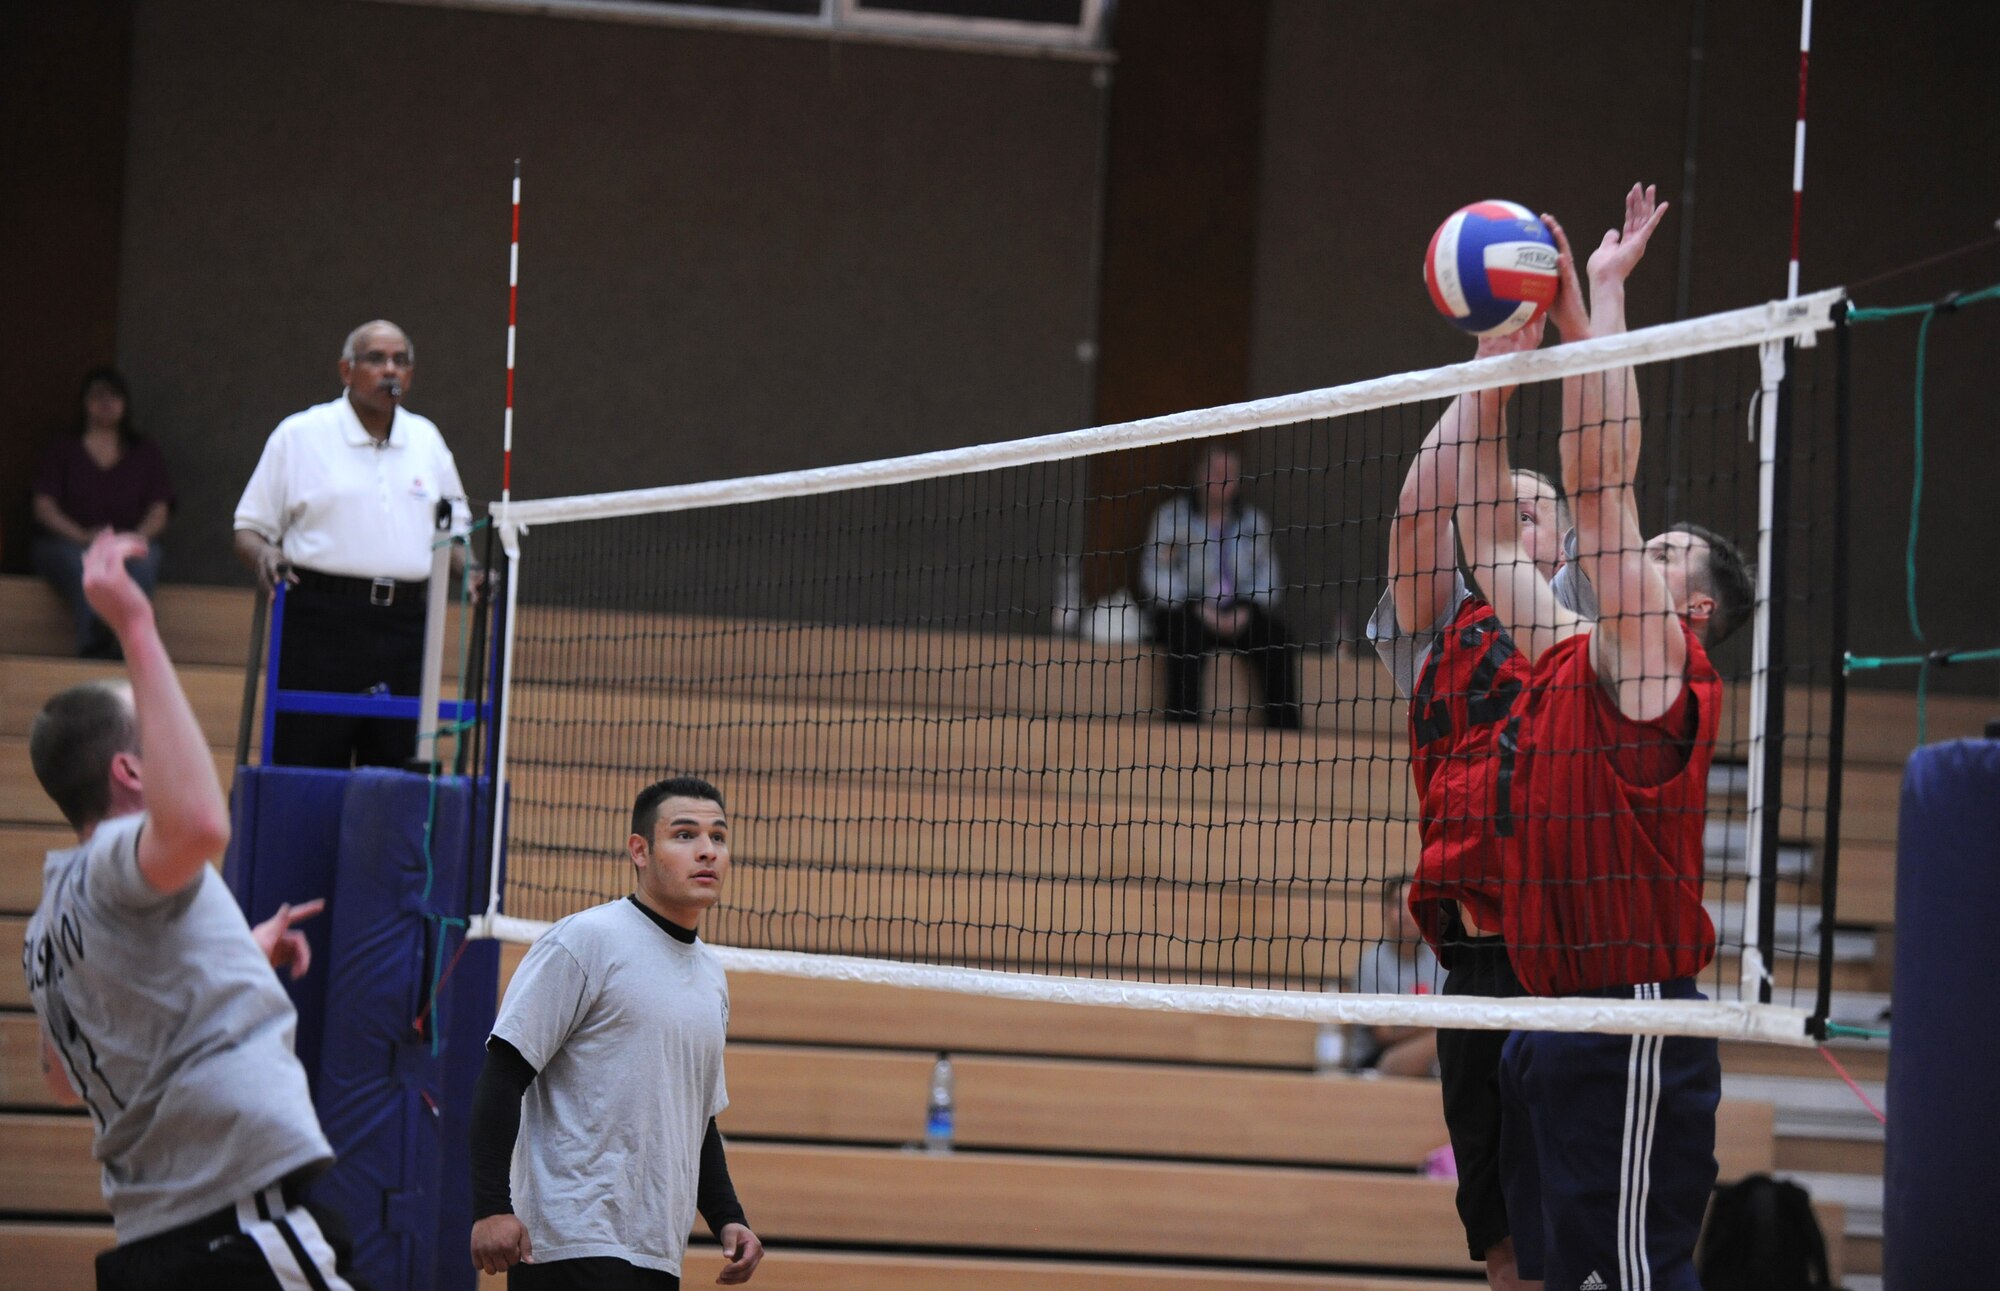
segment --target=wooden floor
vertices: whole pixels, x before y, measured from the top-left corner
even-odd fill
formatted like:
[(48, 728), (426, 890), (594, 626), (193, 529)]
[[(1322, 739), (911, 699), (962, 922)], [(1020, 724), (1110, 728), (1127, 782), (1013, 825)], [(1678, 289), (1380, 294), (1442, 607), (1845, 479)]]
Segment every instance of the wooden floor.
[[(1258, 970), (1230, 959), (1245, 932), (1264, 939), (1298, 980), (1352, 969), (1324, 947), (1380, 935), (1372, 885), (1416, 855), (1401, 710), (1373, 662), (1332, 655), (1307, 660), (1308, 730), (1284, 735), (1226, 722), (1185, 729), (1130, 715), (1154, 684), (1145, 655), (1056, 640), (899, 631), (774, 633), (724, 621), (626, 615), (593, 617), (594, 645), (558, 642), (553, 616), (525, 615), (518, 697), (515, 875), (532, 879), (605, 854), (602, 824), (553, 804), (628, 798), (629, 772), (592, 768), (554, 719), (578, 711), (635, 740), (670, 741), (685, 763), (712, 767), (741, 795), (743, 836), (792, 869), (737, 875), (768, 909), (976, 904), (1004, 924), (1053, 909), (1048, 958), (1144, 970), (1171, 953), (1222, 978)], [(784, 1289), (1259, 1287), (1325, 1291), (1434, 1291), (1470, 1285), (1447, 1184), (1419, 1177), (1418, 1164), (1444, 1137), (1434, 1083), (1314, 1074), (1312, 1025), (994, 1000), (740, 974), (733, 977), (727, 1130), (738, 1187), (773, 1252), (755, 1285)], [(109, 1240), (85, 1119), (53, 1109), (36, 1066), (37, 1036), (18, 975), (0, 975), (0, 1283), (56, 1288), (90, 1286), (89, 1257)], [(26, 728), (49, 692), (117, 669), (63, 658), (68, 620), (40, 583), (0, 577), (0, 957), (17, 954), (45, 852), (68, 837), (26, 766)], [(1841, 892), (1844, 923), (1891, 933), (1899, 767), (1914, 734), (1906, 697), (1857, 692), (1850, 702)], [(165, 588), (158, 618), (228, 782), (250, 613), (247, 595), (228, 589)], [(1728, 1100), (1718, 1123), (1724, 1177), (1771, 1169), (1878, 1173), (1880, 1148), (1777, 1133), (1770, 1103)], [(957, 1072), (958, 1150), (941, 1156), (916, 1151), (932, 1060), (950, 1051)], [(1812, 1052), (1727, 1045), (1727, 1070), (1804, 1078), (1823, 1075)], [(867, 863), (791, 822), (843, 813), (872, 821)], [(1824, 696), (1788, 695), (1794, 754), (1824, 749)], [(1945, 699), (1932, 704), (1933, 737), (1975, 733), (1993, 705)], [(1818, 852), (1824, 823), (1811, 813), (1787, 813), (1786, 841)], [(1823, 776), (1794, 758), (1785, 768), (1787, 802), (1819, 793)], [(1843, 1052), (1860, 1080), (1881, 1080), (1883, 1052)], [(1887, 989), (1877, 968), (1843, 965), (1845, 989)], [(1817, 903), (1817, 874), (1787, 880), (1787, 901)], [(689, 1286), (713, 1279), (714, 1248), (695, 1247)], [(780, 945), (792, 934), (780, 919), (744, 933)], [(1732, 696), (1724, 740), (1741, 740), (1745, 706)], [(1742, 880), (1715, 877), (1711, 897), (1740, 897)], [(1213, 668), (1225, 704), (1244, 679)], [(900, 950), (888, 930), (857, 950)], [(679, 684), (689, 674), (712, 681), (699, 696)]]

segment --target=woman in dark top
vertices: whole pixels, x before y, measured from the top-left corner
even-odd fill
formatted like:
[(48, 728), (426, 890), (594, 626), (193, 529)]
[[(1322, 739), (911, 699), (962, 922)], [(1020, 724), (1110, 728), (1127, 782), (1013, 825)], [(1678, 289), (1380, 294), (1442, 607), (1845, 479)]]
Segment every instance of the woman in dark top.
[(160, 560), (159, 536), (167, 526), (173, 495), (164, 459), (156, 446), (132, 430), (128, 389), (117, 371), (101, 367), (86, 375), (81, 390), (79, 428), (50, 444), (33, 481), (33, 513), (41, 531), (35, 539), (33, 554), (37, 569), (68, 602), (75, 617), (77, 652), (82, 657), (116, 658), (117, 641), (91, 611), (82, 593), (82, 554), (96, 533), (107, 529), (136, 534), (148, 541), (147, 555), (126, 562), (134, 578), (150, 597), (157, 583)]

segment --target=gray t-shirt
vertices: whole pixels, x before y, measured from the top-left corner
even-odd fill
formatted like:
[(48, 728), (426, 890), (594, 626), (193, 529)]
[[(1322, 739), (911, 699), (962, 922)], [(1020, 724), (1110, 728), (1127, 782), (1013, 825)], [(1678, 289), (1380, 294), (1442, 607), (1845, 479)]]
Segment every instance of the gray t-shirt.
[(728, 1105), (722, 1061), (728, 1013), (727, 976), (707, 945), (677, 941), (629, 900), (618, 900), (564, 918), (535, 942), (513, 978), (492, 1033), (515, 1047), (539, 1074), (523, 1098), (522, 1125), (510, 1172), (515, 1211), (529, 1231), (537, 1261), (607, 1257), (678, 1275), (694, 1219), (700, 1152), (708, 1121)]
[(1437, 994), (1442, 992), (1444, 973), (1434, 953), (1426, 942), (1417, 941), (1413, 952), (1406, 954), (1404, 945), (1388, 941), (1380, 941), (1371, 946), (1357, 963), (1354, 991), (1361, 994)]
[(1446, 607), (1434, 622), (1410, 631), (1403, 630), (1398, 621), (1392, 587), (1385, 590), (1366, 627), (1368, 639), (1373, 643), (1380, 659), (1396, 684), (1399, 694), (1407, 698), (1415, 688), (1416, 679), (1443, 626), (1450, 621), (1471, 592), (1462, 574), (1455, 574), (1453, 588)]
[[(1472, 592), (1462, 572), (1454, 574), (1454, 586), (1447, 605), (1436, 621), (1411, 632), (1404, 631), (1398, 623), (1392, 589), (1386, 589), (1366, 626), (1366, 633), (1402, 695), (1407, 698), (1415, 688), (1416, 679), (1444, 624), (1449, 622)], [(1573, 531), (1566, 539), (1567, 560), (1551, 581), (1551, 589), (1558, 603), (1585, 619), (1594, 621), (1599, 611), (1595, 591), (1576, 562), (1576, 545)]]
[(146, 815), (107, 820), (78, 847), (48, 853), (41, 901), (28, 926), (24, 959), (33, 1004), (95, 1120), (94, 1155), (102, 1165), (102, 1187), (121, 1244), (154, 1235), (221, 1209), (296, 1170), (332, 1157), (310, 1101), (305, 1074), (292, 1049), (297, 1014), (224, 882), (210, 866), (181, 892), (163, 896), (148, 885), (137, 867), (137, 846)]

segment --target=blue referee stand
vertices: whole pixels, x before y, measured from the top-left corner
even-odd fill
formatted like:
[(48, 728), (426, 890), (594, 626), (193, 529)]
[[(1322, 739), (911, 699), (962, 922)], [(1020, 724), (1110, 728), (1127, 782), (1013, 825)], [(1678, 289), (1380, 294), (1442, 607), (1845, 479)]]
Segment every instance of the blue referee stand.
[[(478, 1278), (470, 1262), (469, 1117), (471, 1097), (497, 1003), (499, 944), (465, 937), (469, 917), (485, 912), (495, 813), (490, 776), (435, 773), (436, 732), (449, 724), (471, 731), (493, 711), (493, 701), (437, 701), (448, 554), (442, 541), (433, 565), (423, 697), (282, 690), (277, 685), (285, 599), (282, 583), (272, 599), (263, 691), (262, 758), (237, 770), (232, 806), (233, 836), (223, 875), (253, 924), (285, 905), (326, 897), (326, 912), (301, 926), (312, 949), (311, 972), (286, 986), (300, 1015), (296, 1045), (336, 1161), (311, 1189), (311, 1198), (338, 1211), (354, 1231), (356, 1272), (379, 1291), (472, 1291)], [(434, 773), (378, 768), (346, 771), (269, 765), (279, 712), (416, 720), (431, 743), (418, 743)], [(482, 653), (490, 682), (494, 632)], [(245, 696), (255, 695), (255, 663)]]

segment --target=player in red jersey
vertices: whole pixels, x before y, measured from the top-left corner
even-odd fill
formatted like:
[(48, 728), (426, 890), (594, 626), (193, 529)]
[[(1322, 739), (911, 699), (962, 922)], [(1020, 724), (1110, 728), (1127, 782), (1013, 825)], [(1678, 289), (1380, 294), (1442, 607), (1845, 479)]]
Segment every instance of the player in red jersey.
[[(1504, 408), (1514, 391), (1506, 386), (1454, 400), (1413, 458), (1402, 487), (1389, 550), (1390, 586), (1369, 625), (1369, 633), (1409, 704), (1411, 764), (1420, 804), (1421, 860), (1411, 885), (1410, 908), (1447, 972), (1444, 994), (1508, 997), (1522, 995), (1499, 934), (1506, 875), (1491, 821), (1513, 773), (1512, 754), (1499, 744), (1529, 677), (1527, 664), (1484, 599), (1470, 589), (1456, 567), (1454, 523), (1459, 451), (1485, 437), (1504, 434)], [(1523, 1291), (1534, 1284), (1518, 1280), (1499, 1168), (1501, 1105), (1498, 1075), (1504, 1031), (1446, 1029), (1437, 1034), (1437, 1053), (1445, 1115), (1458, 1171), (1457, 1205), (1472, 1260), (1484, 1262), (1490, 1286), (1499, 1291)], [(1521, 548), (1563, 596), (1579, 585), (1559, 575), (1569, 512), (1556, 488), (1536, 471), (1513, 471)], [(1512, 334), (1479, 342), (1478, 357), (1533, 350), (1543, 339), (1541, 320)]]
[[(1521, 546), (1504, 435), (1492, 434), (1459, 455), (1457, 523), (1473, 573), (1532, 669), (1515, 717), (1516, 766), (1507, 803), (1492, 822), (1508, 870), (1500, 923), (1514, 968), (1530, 994), (1698, 998), (1692, 976), (1713, 958), (1714, 932), (1701, 905), (1702, 825), (1722, 685), (1705, 653), (1747, 618), (1752, 598), (1740, 555), (1722, 537), (1690, 525), (1642, 540), (1634, 491), (1640, 433), (1637, 381), (1624, 369), (1565, 381), (1562, 458), (1577, 527), (1577, 560), (1598, 598), (1595, 624), (1563, 607)], [(1691, 1256), (1716, 1170), (1713, 1152), (1719, 1065), (1713, 1040), (1515, 1032), (1502, 1049), (1503, 1135), (1501, 1161), (1521, 1272), (1565, 1291), (1700, 1291)], [(1624, 226), (1608, 233), (1590, 261), (1592, 335), (1624, 331), (1624, 285), (1666, 209), (1637, 185), (1627, 196)], [(1557, 308), (1576, 318), (1582, 301), (1566, 237), (1551, 218), (1563, 268)]]

